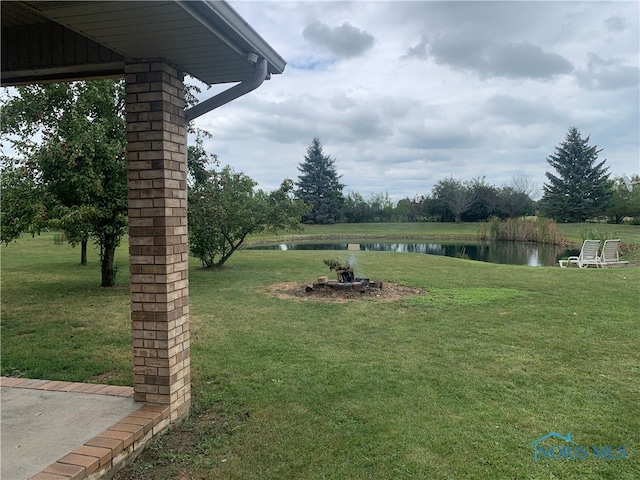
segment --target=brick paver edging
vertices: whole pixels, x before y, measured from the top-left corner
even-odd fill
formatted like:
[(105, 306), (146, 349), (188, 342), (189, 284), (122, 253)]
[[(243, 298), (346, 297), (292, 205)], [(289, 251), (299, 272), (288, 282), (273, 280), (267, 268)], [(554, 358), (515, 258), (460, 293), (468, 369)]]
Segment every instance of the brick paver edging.
[(131, 387), (70, 382), (43, 380), (30, 379), (10, 377), (0, 377), (0, 385), (6, 387), (33, 389), (49, 391), (82, 393), (114, 396), (121, 397), (133, 397), (133, 388)]
[[(114, 425), (74, 450), (32, 477), (28, 480), (97, 480), (139, 453), (146, 443), (156, 435), (164, 431), (170, 424), (170, 407), (162, 405), (143, 405), (136, 411), (127, 416)], [(0, 385), (6, 387), (40, 389), (40, 390), (108, 395), (123, 397), (133, 397), (133, 388), (72, 382), (67, 382), (0, 377)]]

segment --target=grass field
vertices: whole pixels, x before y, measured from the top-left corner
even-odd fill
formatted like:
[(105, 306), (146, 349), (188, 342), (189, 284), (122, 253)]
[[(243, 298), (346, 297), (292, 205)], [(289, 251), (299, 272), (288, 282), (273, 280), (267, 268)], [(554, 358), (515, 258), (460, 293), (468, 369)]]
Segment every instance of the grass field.
[[(192, 259), (190, 275), (192, 346), (193, 404), (192, 417), (152, 444), (131, 467), (118, 476), (123, 479), (347, 479), (394, 478), (475, 479), (640, 478), (640, 330), (637, 325), (640, 302), (640, 268), (585, 270), (497, 265), (429, 255), (379, 252), (357, 252), (356, 274), (424, 289), (426, 293), (387, 304), (370, 297), (343, 303), (270, 296), (267, 287), (282, 282), (305, 282), (329, 273), (323, 261), (331, 252), (297, 251), (239, 251), (221, 271), (205, 271)], [(2, 375), (131, 385), (131, 364), (126, 244), (117, 251), (120, 270), (117, 288), (101, 289), (96, 253), (91, 251), (88, 267), (79, 266), (79, 249), (54, 244), (50, 234), (2, 247)], [(578, 446), (624, 448), (626, 458), (533, 459), (533, 441), (552, 431), (571, 436)], [(439, 235), (464, 235), (469, 226), (428, 226)], [(402, 235), (402, 227), (367, 227), (367, 233)], [(634, 242), (640, 227), (618, 230), (623, 240)], [(334, 226), (332, 232), (356, 233), (355, 227)], [(545, 446), (564, 445), (557, 440), (548, 439)]]
[[(456, 237), (472, 238), (479, 232), (479, 223), (437, 223), (425, 222), (423, 223), (379, 223), (357, 224), (313, 225), (305, 225), (302, 235), (319, 236), (329, 236), (352, 235), (365, 236), (430, 237)], [(577, 224), (558, 224), (561, 233), (573, 242), (582, 243), (582, 235), (587, 234), (594, 237), (605, 236), (612, 238), (620, 238), (625, 242), (640, 245), (640, 226), (624, 224), (617, 225), (609, 224)], [(272, 238), (270, 234), (262, 234), (251, 238)], [(285, 238), (291, 235), (282, 235), (278, 238)]]

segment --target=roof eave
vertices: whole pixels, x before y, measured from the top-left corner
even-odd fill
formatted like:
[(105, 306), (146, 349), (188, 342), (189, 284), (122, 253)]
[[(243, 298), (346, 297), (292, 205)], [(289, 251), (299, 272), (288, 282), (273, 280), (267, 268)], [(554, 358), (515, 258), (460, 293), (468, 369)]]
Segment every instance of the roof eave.
[(287, 62), (225, 1), (218, 1), (204, 0), (200, 2), (195, 2), (180, 0), (176, 0), (177, 4), (221, 38), (227, 45), (246, 57), (250, 54), (254, 54), (267, 60), (267, 70), (269, 74), (283, 74)]

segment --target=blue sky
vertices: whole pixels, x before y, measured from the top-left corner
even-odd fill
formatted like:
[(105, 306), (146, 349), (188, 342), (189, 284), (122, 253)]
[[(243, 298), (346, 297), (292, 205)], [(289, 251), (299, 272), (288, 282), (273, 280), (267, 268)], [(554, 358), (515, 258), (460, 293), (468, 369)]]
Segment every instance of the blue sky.
[[(319, 137), (342, 177), (346, 192), (353, 191), (365, 195), (387, 193), (395, 200), (429, 192), (437, 181), (450, 176), (462, 180), (485, 177), (488, 183), (501, 187), (515, 177), (525, 176), (542, 188), (548, 166), (546, 158), (563, 139), (569, 127), (575, 126), (599, 148), (613, 175), (640, 173), (640, 135), (639, 2), (483, 2), (414, 2), (230, 1), (231, 5), (288, 63), (283, 75), (274, 76), (257, 90), (198, 119), (196, 124), (214, 136), (204, 143), (208, 151), (218, 154), (221, 163), (251, 176), (265, 190), (276, 188), (285, 177), (297, 180), (297, 168), (314, 136)], [(218, 86), (202, 93), (203, 99), (229, 86)]]

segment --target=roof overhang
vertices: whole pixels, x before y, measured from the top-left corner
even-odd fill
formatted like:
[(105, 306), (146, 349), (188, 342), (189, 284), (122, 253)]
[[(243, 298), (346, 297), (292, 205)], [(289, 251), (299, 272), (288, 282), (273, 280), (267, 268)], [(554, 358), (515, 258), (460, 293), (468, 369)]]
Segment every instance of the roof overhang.
[(42, 82), (119, 76), (124, 74), (124, 65), (139, 59), (162, 58), (180, 70), (207, 84), (216, 84), (242, 81), (254, 74), (256, 58), (263, 58), (267, 61), (267, 75), (283, 73), (286, 63), (268, 43), (226, 2), (202, 0), (198, 1), (4, 1), (0, 1), (2, 25), (1, 64), (1, 81), (3, 86)]

